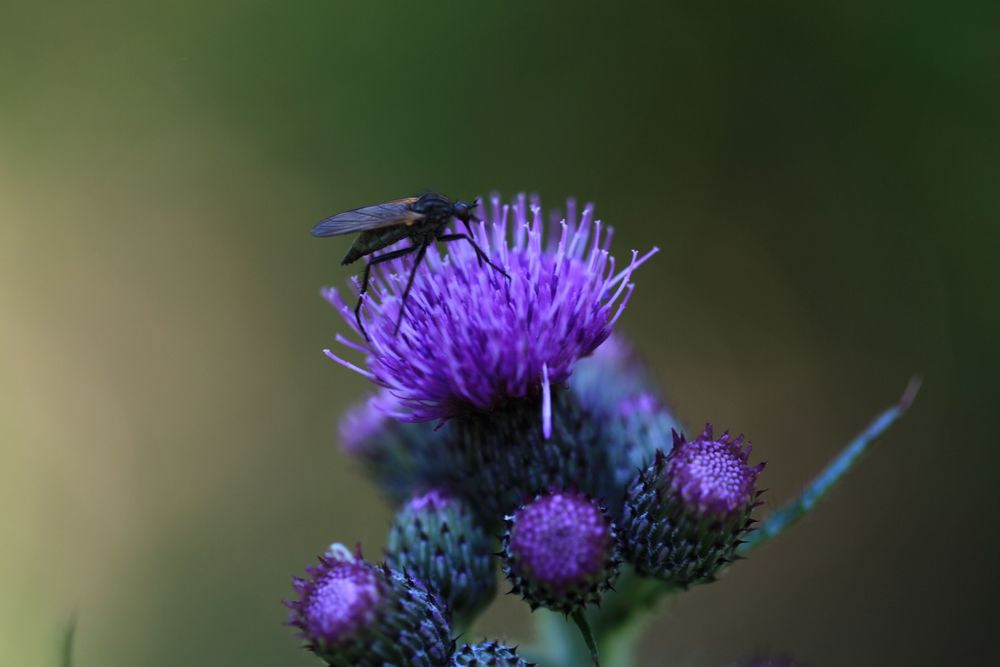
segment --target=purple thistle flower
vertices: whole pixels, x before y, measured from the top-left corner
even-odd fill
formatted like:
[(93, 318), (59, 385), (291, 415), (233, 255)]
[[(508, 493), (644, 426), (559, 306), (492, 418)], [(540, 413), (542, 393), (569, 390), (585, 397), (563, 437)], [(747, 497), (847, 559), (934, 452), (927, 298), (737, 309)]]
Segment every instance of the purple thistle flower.
[[(655, 249), (640, 258), (635, 251), (625, 269), (618, 271), (608, 251), (612, 234), (593, 219), (593, 206), (587, 205), (578, 220), (574, 201), (568, 202), (568, 215), (547, 241), (543, 239), (542, 212), (537, 200), (520, 195), (513, 205), (503, 205), (495, 194), (486, 220), (475, 227), (477, 241), (491, 258), (511, 275), (511, 281), (481, 265), (469, 244), (450, 243), (446, 257), (431, 249), (418, 272), (399, 333), (393, 334), (407, 267), (402, 260), (378, 267), (364, 305), (370, 342), (362, 345), (338, 335), (337, 341), (366, 355), (366, 370), (326, 350), (329, 357), (367, 377), (399, 398), (403, 410), (396, 416), (411, 421), (446, 419), (474, 412), (484, 412), (515, 398), (549, 396), (549, 385), (565, 383), (578, 360), (594, 351), (608, 337), (632, 292), (631, 274)], [(352, 328), (357, 329), (351, 310), (335, 288), (323, 292)], [(548, 435), (551, 416), (550, 402), (543, 401), (543, 417)]]
[(600, 504), (577, 492), (558, 492), (536, 498), (508, 517), (508, 528), (503, 540), (504, 572), (516, 592), (520, 592), (532, 607), (542, 606), (569, 614), (590, 603), (596, 603), (618, 575), (617, 535), (613, 524)]
[(699, 438), (689, 442), (675, 432), (673, 450), (667, 458), (667, 475), (671, 480), (671, 486), (680, 496), (687, 508), (701, 514), (725, 517), (740, 511), (754, 499), (756, 480), (766, 463), (750, 466), (748, 462), (752, 447), (748, 441), (745, 447), (743, 434), (733, 439), (727, 432), (715, 440), (712, 433), (712, 426), (709, 422)]
[(299, 628), (310, 643), (320, 649), (345, 641), (360, 629), (375, 621), (378, 604), (386, 594), (385, 585), (374, 568), (363, 562), (352, 559), (341, 559), (331, 554), (320, 557), (318, 565), (307, 567), (306, 571), (310, 579), (293, 578), (293, 589), (301, 596), (299, 600), (288, 604), (290, 609), (289, 624)]
[(715, 440), (709, 423), (700, 437), (690, 442), (674, 433), (674, 447), (668, 455), (659, 450), (653, 463), (638, 473), (627, 489), (622, 518), (622, 541), (626, 560), (643, 576), (653, 576), (680, 587), (696, 583), (714, 581), (718, 572), (737, 557), (736, 551), (753, 522), (751, 511), (760, 504), (755, 483), (765, 464), (749, 465), (750, 448), (741, 435), (733, 440), (727, 432)]
[(299, 629), (307, 647), (333, 667), (383, 667), (387, 664), (405, 664), (414, 667), (444, 667), (449, 661), (453, 646), (450, 626), (440, 599), (419, 582), (402, 573), (373, 565), (351, 554), (345, 546), (336, 544), (320, 559), (318, 565), (307, 568), (309, 579), (293, 578), (293, 587), (299, 599), (284, 602), (289, 609), (288, 624)]

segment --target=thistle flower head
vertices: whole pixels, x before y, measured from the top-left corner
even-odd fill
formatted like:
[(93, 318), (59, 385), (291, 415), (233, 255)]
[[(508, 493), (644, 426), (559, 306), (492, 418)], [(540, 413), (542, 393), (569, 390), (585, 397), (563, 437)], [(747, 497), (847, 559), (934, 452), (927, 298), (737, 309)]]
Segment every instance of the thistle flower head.
[(419, 582), (402, 573), (373, 565), (353, 555), (343, 545), (333, 545), (316, 566), (307, 568), (308, 579), (294, 578), (293, 587), (299, 598), (285, 603), (290, 610), (288, 623), (300, 630), (307, 647), (333, 667), (381, 667), (385, 664), (406, 664), (415, 667), (446, 667), (452, 649), (451, 630), (440, 600)]
[(740, 511), (754, 499), (756, 481), (765, 464), (750, 466), (748, 462), (751, 451), (750, 443), (744, 444), (744, 435), (732, 439), (727, 432), (715, 440), (710, 422), (696, 440), (689, 441), (675, 432), (673, 450), (666, 459), (667, 476), (671, 481), (671, 486), (680, 496), (686, 506), (699, 513), (724, 517)]
[(351, 557), (341, 557), (331, 554), (320, 557), (318, 565), (306, 568), (310, 579), (294, 578), (293, 587), (300, 597), (296, 602), (287, 603), (290, 609), (289, 624), (299, 628), (310, 643), (318, 647), (328, 646), (349, 639), (351, 635), (375, 620), (378, 604), (385, 594), (385, 586), (372, 567)]
[[(546, 240), (539, 202), (521, 195), (512, 205), (502, 205), (498, 196), (492, 196), (485, 220), (474, 226), (475, 239), (490, 259), (510, 275), (510, 280), (480, 261), (471, 244), (461, 240), (448, 243), (446, 256), (432, 249), (417, 272), (399, 332), (394, 329), (410, 265), (402, 259), (377, 267), (363, 307), (370, 341), (364, 346), (338, 336), (340, 342), (365, 354), (367, 369), (360, 368), (327, 351), (329, 356), (389, 389), (400, 401), (409, 420), (420, 421), (449, 418), (472, 412), (487, 411), (509, 400), (544, 394), (549, 384), (566, 382), (578, 360), (594, 351), (608, 336), (632, 293), (631, 273), (645, 260), (634, 252), (624, 269), (618, 270), (609, 252), (611, 231), (593, 219), (593, 209), (589, 204), (578, 218), (574, 202), (569, 202), (567, 216)], [(335, 288), (323, 292), (352, 328), (356, 327), (352, 311)]]
[(610, 587), (618, 571), (617, 540), (613, 523), (599, 504), (583, 495), (573, 492), (557, 492), (537, 498), (523, 506), (508, 518), (508, 528), (503, 541), (504, 572), (516, 591), (521, 593), (533, 607), (540, 606), (569, 613), (589, 603), (598, 601), (602, 592)]
[(751, 512), (759, 504), (756, 483), (764, 464), (749, 466), (750, 446), (744, 446), (743, 436), (731, 440), (727, 433), (715, 440), (709, 423), (700, 437), (689, 442), (674, 432), (674, 447), (668, 455), (658, 450), (654, 461), (634, 477), (627, 489), (622, 516), (622, 538), (625, 557), (641, 575), (657, 577), (674, 585), (684, 587), (694, 583), (713, 581), (720, 570), (734, 560), (741, 539), (752, 523)]

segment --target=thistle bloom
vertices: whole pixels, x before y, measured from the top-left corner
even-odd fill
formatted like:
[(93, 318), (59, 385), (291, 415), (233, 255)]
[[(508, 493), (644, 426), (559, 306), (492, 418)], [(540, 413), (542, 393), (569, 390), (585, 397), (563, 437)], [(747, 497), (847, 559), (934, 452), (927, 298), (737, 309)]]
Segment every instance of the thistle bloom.
[[(476, 239), (491, 259), (510, 274), (510, 280), (481, 264), (469, 243), (450, 242), (446, 257), (431, 249), (407, 299), (402, 326), (394, 333), (406, 273), (402, 260), (374, 269), (376, 276), (364, 305), (370, 342), (365, 346), (338, 336), (338, 341), (367, 355), (365, 370), (327, 350), (327, 355), (393, 392), (404, 408), (396, 416), (413, 421), (446, 419), (474, 412), (486, 412), (513, 399), (550, 396), (550, 385), (565, 383), (579, 359), (590, 354), (607, 338), (631, 295), (631, 274), (655, 249), (640, 259), (634, 250), (630, 262), (619, 272), (609, 252), (611, 229), (604, 230), (588, 204), (578, 219), (574, 202), (568, 202), (568, 215), (546, 242), (539, 203), (520, 195), (511, 207), (493, 195), (486, 220), (475, 226)], [(335, 288), (323, 292), (352, 328), (356, 328), (352, 311)], [(552, 408), (543, 406), (543, 421), (550, 424)]]
[(593, 500), (574, 492), (558, 492), (536, 498), (508, 518), (502, 553), (505, 574), (516, 592), (520, 593), (533, 608), (540, 606), (570, 614), (590, 603), (598, 602), (602, 593), (609, 589), (617, 575), (619, 562), (616, 531), (613, 524), (602, 507)]
[[(402, 502), (389, 535), (386, 566), (376, 567), (336, 545), (304, 579), (296, 579), (289, 621), (329, 667), (530, 667), (514, 648), (488, 641), (455, 648), (451, 620), (464, 630), (495, 594), (495, 556), (500, 556), (505, 577), (528, 604), (572, 615), (595, 664), (603, 640), (624, 639), (612, 655), (628, 656), (631, 620), (665, 592), (712, 580), (742, 552), (776, 535), (809, 510), (872, 441), (909, 407), (915, 387), (854, 440), (801, 495), (767, 519), (759, 533), (745, 541), (760, 494), (756, 487), (763, 464), (751, 465), (749, 442), (707, 429), (691, 442), (677, 435), (679, 425), (641, 363), (612, 329), (632, 295), (632, 274), (656, 249), (617, 268), (610, 254), (611, 229), (603, 229), (589, 204), (580, 214), (570, 200), (565, 220), (544, 226), (539, 202), (521, 195), (509, 206), (492, 196), (485, 217), (471, 232), (490, 262), (462, 235), (453, 235), (444, 255), (432, 248), (416, 272), (405, 258), (374, 266), (371, 287), (360, 303), (369, 338), (362, 344), (338, 335), (336, 340), (365, 359), (356, 366), (327, 349), (330, 358), (372, 380), (378, 393), (343, 417), (340, 433), (345, 451), (361, 459), (391, 497)], [(559, 642), (539, 653), (562, 663), (583, 664), (559, 631), (543, 635)], [(323, 294), (359, 335), (353, 311), (334, 288)], [(587, 609), (617, 584), (618, 590), (601, 609)], [(791, 662), (757, 660), (744, 665), (783, 667)], [(622, 560), (632, 565), (619, 581)], [(501, 553), (490, 554), (500, 533)]]
[(374, 568), (366, 564), (333, 556), (322, 556), (317, 566), (308, 567), (307, 571), (313, 580), (295, 579), (293, 587), (302, 596), (299, 601), (289, 605), (291, 610), (290, 623), (302, 630), (310, 641), (317, 647), (332, 645), (346, 640), (365, 626), (375, 621), (377, 607), (384, 594), (384, 585)]
[(659, 451), (654, 462), (635, 477), (627, 490), (622, 519), (622, 536), (624, 556), (643, 576), (653, 576), (682, 587), (695, 583), (712, 581), (720, 570), (734, 559), (741, 538), (752, 524), (751, 511), (759, 505), (756, 481), (765, 464), (750, 466), (748, 462), (751, 449), (742, 436), (731, 438), (727, 432), (717, 439), (713, 436), (712, 425), (708, 423), (704, 432), (696, 439), (690, 442), (675, 433), (673, 448), (668, 456)]
[(377, 567), (353, 556), (343, 545), (334, 545), (326, 555), (320, 557), (318, 565), (306, 569), (310, 579), (294, 578), (293, 588), (300, 598), (286, 603), (290, 610), (288, 623), (300, 630), (307, 647), (333, 667), (382, 667), (386, 664), (404, 664), (416, 667), (443, 667), (447, 665), (452, 646), (450, 627), (439, 600), (418, 582), (399, 572)]
[(711, 424), (707, 424), (701, 436), (690, 442), (675, 433), (675, 442), (670, 456), (666, 458), (667, 467), (666, 474), (670, 479), (672, 489), (677, 492), (686, 508), (694, 513), (724, 518), (742, 510), (754, 500), (756, 479), (766, 464), (751, 466), (747, 463), (752, 450), (749, 442), (744, 447), (744, 435), (732, 439), (727, 432), (717, 439), (713, 437)]

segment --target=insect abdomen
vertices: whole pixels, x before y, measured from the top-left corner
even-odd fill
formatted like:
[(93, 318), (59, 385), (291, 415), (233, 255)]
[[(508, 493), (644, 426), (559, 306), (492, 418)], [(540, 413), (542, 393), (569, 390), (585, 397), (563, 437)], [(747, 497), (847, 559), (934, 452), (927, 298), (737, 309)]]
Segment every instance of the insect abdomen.
[(396, 225), (379, 229), (364, 231), (360, 233), (343, 259), (341, 265), (349, 265), (360, 258), (380, 250), (409, 236), (411, 232), (409, 227), (405, 225)]

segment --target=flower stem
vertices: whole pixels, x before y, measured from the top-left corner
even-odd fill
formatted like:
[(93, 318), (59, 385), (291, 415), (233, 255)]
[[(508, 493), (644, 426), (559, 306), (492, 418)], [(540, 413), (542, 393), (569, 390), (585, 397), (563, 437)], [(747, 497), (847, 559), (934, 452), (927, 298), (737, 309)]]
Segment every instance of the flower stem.
[(586, 617), (582, 610), (578, 610), (571, 615), (574, 622), (580, 630), (586, 645), (591, 655), (595, 667), (600, 667), (600, 661), (598, 649), (592, 632)]
[[(617, 582), (615, 591), (607, 594), (603, 600), (600, 608), (590, 608), (584, 616), (596, 650), (600, 651), (602, 667), (634, 667), (635, 645), (652, 616), (651, 612), (657, 601), (674, 589), (654, 579), (639, 577), (632, 569), (624, 569)], [(595, 656), (585, 638), (582, 642), (579, 633), (568, 620), (555, 613), (540, 610), (535, 614), (541, 648), (537, 661), (547, 667), (581, 667)], [(580, 628), (578, 619), (575, 614), (573, 619)]]

